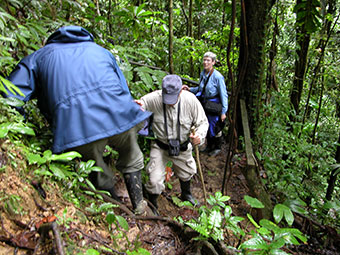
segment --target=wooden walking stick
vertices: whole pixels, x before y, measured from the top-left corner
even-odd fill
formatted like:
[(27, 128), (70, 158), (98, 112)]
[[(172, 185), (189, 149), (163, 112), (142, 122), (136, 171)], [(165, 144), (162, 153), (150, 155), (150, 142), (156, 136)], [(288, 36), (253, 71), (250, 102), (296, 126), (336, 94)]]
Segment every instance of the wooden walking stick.
[[(206, 207), (207, 205), (207, 195), (205, 187), (203, 174), (200, 161), (199, 154), (199, 150), (198, 145), (194, 145), (195, 149), (196, 158), (197, 164), (199, 170), (199, 174), (201, 179), (201, 184), (202, 182), (204, 197)], [(195, 130), (193, 127), (191, 130), (193, 135), (195, 135)]]

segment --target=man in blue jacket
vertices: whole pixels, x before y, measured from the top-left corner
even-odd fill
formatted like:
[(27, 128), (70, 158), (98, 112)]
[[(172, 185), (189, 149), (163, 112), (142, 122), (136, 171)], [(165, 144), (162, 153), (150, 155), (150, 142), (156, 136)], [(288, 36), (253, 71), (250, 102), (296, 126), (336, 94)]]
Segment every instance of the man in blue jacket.
[(143, 161), (143, 155), (137, 143), (136, 132), (136, 125), (142, 122), (152, 114), (141, 110), (139, 105), (135, 103), (128, 88), (127, 83), (112, 54), (107, 50), (96, 44), (91, 33), (81, 27), (75, 26), (67, 26), (59, 29), (49, 37), (45, 46), (30, 55), (23, 58), (10, 75), (8, 79), (18, 87), (23, 93), (24, 97), (16, 96), (26, 102), (34, 98), (38, 98), (38, 106), (51, 125), (54, 137), (52, 150), (55, 154), (67, 150), (75, 150), (82, 154), (82, 160), (86, 161), (91, 159), (95, 160), (97, 165), (104, 170), (99, 173), (91, 173), (90, 178), (96, 188), (110, 192), (113, 198), (118, 199), (114, 189), (114, 173), (103, 160), (103, 153), (106, 145), (110, 145), (120, 154), (115, 167), (123, 173), (130, 199), (136, 214), (144, 212), (146, 204), (142, 197), (141, 170), (144, 166)]

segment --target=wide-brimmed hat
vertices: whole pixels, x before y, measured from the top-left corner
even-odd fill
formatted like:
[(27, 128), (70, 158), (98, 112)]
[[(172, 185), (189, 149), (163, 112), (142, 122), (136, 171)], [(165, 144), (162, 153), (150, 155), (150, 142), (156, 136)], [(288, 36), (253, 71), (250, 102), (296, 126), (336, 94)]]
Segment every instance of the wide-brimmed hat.
[(162, 93), (163, 103), (166, 104), (174, 104), (178, 101), (177, 100), (182, 88), (182, 82), (181, 78), (177, 75), (168, 75), (164, 77), (162, 83)]

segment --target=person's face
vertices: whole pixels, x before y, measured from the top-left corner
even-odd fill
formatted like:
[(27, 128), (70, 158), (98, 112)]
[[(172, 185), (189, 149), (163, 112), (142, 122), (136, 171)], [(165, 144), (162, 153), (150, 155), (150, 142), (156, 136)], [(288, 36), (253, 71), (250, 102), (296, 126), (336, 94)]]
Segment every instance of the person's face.
[(204, 57), (203, 60), (203, 66), (205, 71), (208, 72), (212, 69), (214, 64), (215, 64), (215, 61), (211, 60), (213, 59), (209, 57)]

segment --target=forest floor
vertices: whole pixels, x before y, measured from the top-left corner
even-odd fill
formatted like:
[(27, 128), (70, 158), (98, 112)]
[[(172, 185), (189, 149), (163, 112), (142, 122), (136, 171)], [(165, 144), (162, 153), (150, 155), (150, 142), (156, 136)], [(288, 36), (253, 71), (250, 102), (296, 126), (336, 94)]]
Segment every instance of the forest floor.
[[(56, 183), (45, 180), (41, 187), (47, 193), (44, 199), (37, 190), (37, 185), (32, 185), (33, 175), (27, 174), (7, 166), (5, 170), (0, 171), (0, 254), (28, 254), (32, 255), (45, 254), (63, 254), (57, 252), (56, 237), (61, 237), (61, 245), (67, 254), (144, 254), (127, 252), (139, 247), (146, 249), (153, 255), (206, 254), (214, 254), (209, 250), (201, 249), (188, 237), (188, 233), (166, 220), (160, 220), (156, 217), (134, 218), (117, 208), (114, 212), (125, 217), (129, 225), (129, 230), (123, 233), (115, 227), (108, 229), (102, 213), (94, 214), (83, 208), (65, 200), (60, 187)], [(227, 195), (230, 196), (229, 204), (232, 208), (233, 214), (246, 218), (250, 208), (243, 198), (249, 191), (246, 181), (240, 170), (244, 165), (244, 157), (241, 153), (233, 164), (231, 177), (227, 185)], [(211, 157), (204, 153), (200, 153), (200, 158), (207, 194), (212, 195), (221, 190), (227, 152), (227, 147), (224, 143), (222, 152), (218, 156)], [(169, 182), (173, 189), (167, 187), (159, 199), (159, 211), (162, 218), (171, 219), (180, 216), (185, 220), (198, 217), (198, 211), (187, 207), (179, 207), (174, 204), (172, 197), (180, 197), (179, 180), (173, 175)], [(320, 244), (315, 240), (297, 247), (284, 248), (285, 252), (293, 254), (340, 254), (330, 247), (321, 248)], [(192, 181), (192, 192), (194, 196), (201, 204), (205, 204), (202, 186), (199, 175), (195, 175)], [(0, 152), (0, 170), (9, 162), (8, 152), (18, 158), (22, 157), (20, 151), (13, 151), (3, 143)], [(127, 192), (123, 180), (117, 172), (117, 184), (118, 195), (127, 206), (131, 208)], [(43, 239), (37, 230), (43, 224), (47, 225), (54, 231), (47, 232), (48, 239)], [(224, 241), (226, 245), (236, 247), (239, 239), (232, 236), (231, 231)], [(94, 248), (101, 253), (86, 252), (90, 248)], [(251, 224), (243, 222), (241, 226), (251, 228)], [(57, 218), (58, 228), (53, 228), (57, 225), (50, 226), (56, 220), (55, 214)], [(26, 168), (25, 164), (17, 167)]]

